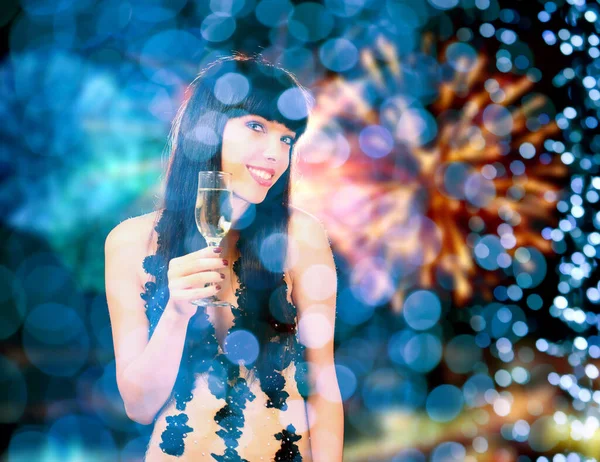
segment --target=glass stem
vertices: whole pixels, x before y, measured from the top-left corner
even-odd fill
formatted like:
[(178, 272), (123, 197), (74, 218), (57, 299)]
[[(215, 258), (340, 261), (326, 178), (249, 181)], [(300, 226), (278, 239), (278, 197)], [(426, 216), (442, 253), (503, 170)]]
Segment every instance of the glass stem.
[(221, 240), (222, 239), (216, 238), (208, 238), (204, 239), (206, 240), (209, 247), (217, 247), (219, 244)]

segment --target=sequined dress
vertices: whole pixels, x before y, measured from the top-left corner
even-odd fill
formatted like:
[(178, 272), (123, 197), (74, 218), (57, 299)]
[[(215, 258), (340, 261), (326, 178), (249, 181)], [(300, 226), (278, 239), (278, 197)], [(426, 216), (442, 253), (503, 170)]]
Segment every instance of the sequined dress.
[[(281, 366), (278, 372), (261, 378), (267, 385), (261, 387), (259, 380), (249, 382), (244, 378), (247, 370), (241, 363), (234, 364), (225, 353), (229, 350), (227, 340), (223, 350), (217, 339), (214, 326), (205, 309), (200, 307), (189, 323), (184, 349), (179, 373), (171, 396), (155, 417), (151, 437), (146, 452), (144, 462), (181, 461), (253, 462), (258, 461), (312, 461), (306, 400), (309, 393), (307, 364), (304, 360), (304, 346), (299, 342), (298, 331), (295, 327), (291, 338), (295, 347), (289, 355), (289, 349), (279, 351), (277, 342), (269, 343)], [(146, 314), (149, 321), (149, 339), (151, 337), (169, 298), (166, 280), (166, 263), (157, 253), (144, 258), (143, 269), (156, 279), (145, 284), (145, 291), (140, 295), (146, 302)], [(239, 275), (240, 259), (232, 265), (240, 288), (236, 289), (237, 306), (231, 306), (235, 321), (226, 333), (229, 334), (244, 326), (246, 288)], [(280, 280), (288, 301), (292, 306), (285, 273)], [(261, 388), (269, 389), (267, 395)]]

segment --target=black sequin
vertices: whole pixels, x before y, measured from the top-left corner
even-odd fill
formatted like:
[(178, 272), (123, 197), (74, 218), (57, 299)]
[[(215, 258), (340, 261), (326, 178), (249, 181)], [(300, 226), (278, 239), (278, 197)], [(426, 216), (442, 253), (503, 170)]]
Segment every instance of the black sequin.
[(184, 450), (183, 438), (194, 429), (187, 425), (188, 417), (185, 413), (180, 414), (166, 417), (167, 427), (163, 434), (162, 443), (159, 445), (163, 452), (172, 455), (179, 456), (183, 454)]
[(298, 447), (295, 442), (301, 439), (301, 436), (295, 433), (295, 428), (291, 423), (281, 432), (276, 434), (275, 437), (277, 440), (281, 440), (281, 447), (277, 452), (274, 460), (278, 462), (300, 462), (303, 460)]
[[(247, 380), (240, 376), (240, 367), (229, 360), (219, 347), (214, 327), (208, 318), (205, 308), (199, 307), (196, 314), (189, 321), (181, 365), (171, 396), (175, 401), (177, 413), (166, 417), (167, 426), (161, 436), (162, 441), (159, 445), (163, 452), (175, 456), (181, 456), (184, 452), (186, 435), (195, 430), (187, 425), (188, 417), (184, 412), (187, 404), (192, 400), (195, 374), (207, 373), (209, 390), (216, 398), (225, 400), (225, 405), (215, 413), (214, 420), (222, 428), (215, 433), (224, 440), (226, 449), (222, 455), (210, 454), (218, 462), (249, 462), (239, 456), (237, 449), (245, 420), (243, 412), (247, 402), (252, 401), (257, 397), (250, 391)], [(305, 347), (296, 338), (297, 324), (271, 318), (266, 320), (275, 331), (287, 334), (292, 344), (290, 348), (281, 342), (268, 342), (268, 353), (264, 355), (263, 363), (257, 364), (253, 368), (260, 381), (261, 388), (268, 397), (266, 407), (286, 410), (288, 393), (283, 390), (286, 381), (281, 373), (293, 361), (296, 366), (295, 378), (299, 393), (306, 399), (309, 395), (307, 364), (304, 359)], [(146, 313), (149, 323), (149, 338), (151, 338), (169, 299), (168, 283), (166, 273), (168, 263), (161, 255), (161, 221), (157, 224), (158, 244), (157, 254), (146, 257), (143, 262), (143, 269), (156, 279), (145, 284), (145, 292), (140, 294), (145, 302)], [(243, 328), (253, 332), (257, 322), (264, 322), (259, 316), (261, 299), (248, 291), (241, 270), (241, 257), (232, 265), (240, 288), (236, 290), (237, 307), (232, 306), (234, 322), (227, 334), (236, 329)], [(293, 425), (289, 426), (273, 436), (281, 442), (281, 446), (274, 460), (295, 462), (303, 460), (295, 443), (302, 437), (296, 434)], [(242, 257), (241, 239), (236, 243)], [(282, 276), (281, 283), (287, 294), (287, 286)], [(292, 313), (296, 313), (295, 307), (289, 303)], [(160, 409), (155, 419), (162, 413)]]

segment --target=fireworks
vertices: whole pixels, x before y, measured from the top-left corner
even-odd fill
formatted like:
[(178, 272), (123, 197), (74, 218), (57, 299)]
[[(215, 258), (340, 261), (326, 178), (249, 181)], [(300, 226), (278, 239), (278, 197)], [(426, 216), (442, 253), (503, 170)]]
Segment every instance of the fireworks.
[[(514, 263), (516, 250), (530, 247), (546, 254), (552, 252), (551, 245), (539, 235), (540, 223), (553, 224), (559, 188), (568, 171), (559, 158), (541, 155), (543, 143), (560, 130), (547, 115), (553, 108), (549, 98), (533, 91), (535, 83), (530, 76), (513, 76), (488, 72), (486, 55), (475, 55), (473, 48), (462, 42), (445, 43), (441, 54), (447, 58), (438, 62), (431, 56), (410, 55), (401, 61), (394, 45), (381, 37), (375, 50), (365, 50), (360, 57), (364, 73), (353, 79), (334, 78), (319, 85), (313, 137), (305, 151), (310, 153), (303, 172), (304, 182), (294, 199), (324, 218), (341, 252), (353, 263), (369, 258), (381, 257), (387, 264), (398, 292), (388, 295), (397, 311), (409, 286), (451, 288), (457, 305), (463, 305), (473, 298), (475, 286), (485, 300), (493, 300), (493, 288), (506, 276), (491, 271)], [(428, 109), (408, 91), (419, 81), (435, 82), (439, 78), (439, 97)], [(491, 265), (481, 264), (473, 250), (475, 233), (497, 238), (501, 245), (489, 248)], [(373, 298), (381, 301), (387, 283), (373, 287)], [(424, 35), (423, 48), (431, 48), (432, 35)], [(444, 81), (439, 77), (450, 69), (454, 72)], [(331, 201), (323, 202), (322, 197), (332, 197)]]
[[(22, 426), (11, 437), (11, 451), (37, 450), (34, 458), (50, 457), (56, 447), (79, 458), (91, 457), (77, 440), (70, 448), (66, 435), (102, 440), (104, 455), (112, 461), (144, 450), (147, 442), (125, 417), (118, 395), (103, 278), (102, 231), (94, 237), (86, 225), (105, 217), (105, 232), (121, 219), (153, 208), (164, 166), (160, 161), (169, 126), (189, 81), (208, 62), (233, 50), (258, 51), (294, 72), (315, 94), (316, 106), (293, 180), (293, 203), (322, 218), (336, 253), (342, 257), (336, 336), (336, 370), (348, 413), (344, 461), (386, 460), (572, 462), (597, 458), (600, 360), (598, 250), (600, 246), (600, 136), (598, 132), (600, 105), (600, 4), (593, 0), (367, 0), (311, 2), (213, 2), (165, 2), (159, 9), (142, 3), (84, 2), (53, 9), (48, 2), (24, 2), (8, 33), (9, 57), (1, 68), (6, 159), (12, 160), (3, 187), (5, 215), (13, 228), (43, 236), (60, 258), (35, 250), (28, 254), (18, 232), (6, 236), (4, 336), (17, 338), (13, 355), (0, 356), (11, 401), (4, 421)], [(65, 412), (63, 392), (77, 383), (77, 396)], [(40, 426), (21, 425), (27, 415), (39, 417)], [(22, 368), (37, 372), (33, 388)], [(98, 289), (91, 298), (78, 288)], [(130, 441), (125, 449), (111, 443), (115, 441)], [(98, 361), (87, 365), (88, 350)]]

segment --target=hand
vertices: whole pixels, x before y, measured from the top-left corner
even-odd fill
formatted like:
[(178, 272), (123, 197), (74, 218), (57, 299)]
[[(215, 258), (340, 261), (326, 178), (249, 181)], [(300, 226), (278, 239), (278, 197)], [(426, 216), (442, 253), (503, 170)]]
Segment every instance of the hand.
[[(220, 270), (228, 266), (221, 257), (221, 247), (207, 247), (200, 250), (170, 260), (167, 274), (170, 296), (167, 308), (171, 307), (178, 314), (189, 320), (196, 312), (198, 307), (190, 301), (214, 296), (222, 288), (217, 284), (224, 279), (224, 275)], [(213, 283), (206, 287), (206, 283)]]

